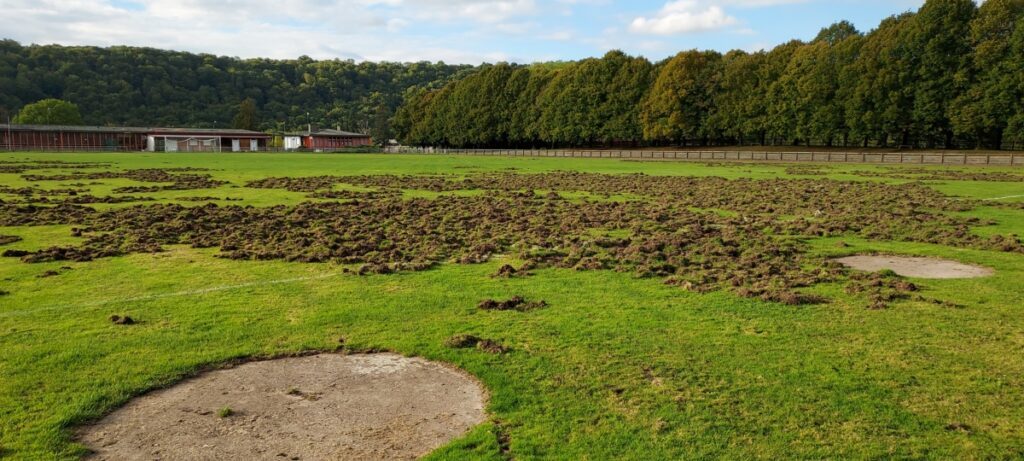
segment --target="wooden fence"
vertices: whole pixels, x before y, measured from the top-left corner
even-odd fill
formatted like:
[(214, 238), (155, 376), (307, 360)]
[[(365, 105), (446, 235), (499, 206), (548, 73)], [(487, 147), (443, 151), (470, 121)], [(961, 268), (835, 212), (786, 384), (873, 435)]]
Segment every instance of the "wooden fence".
[(542, 149), (461, 149), (405, 147), (390, 147), (385, 150), (390, 153), (403, 153), (449, 155), (509, 156), (520, 157), (597, 158), (652, 160), (731, 161), (778, 162), (816, 162), (890, 164), (946, 165), (1024, 166), (1024, 153), (976, 153), (960, 151), (946, 152), (911, 152), (889, 153), (851, 152), (812, 152), (721, 151), (663, 150), (589, 150), (567, 149), (554, 150)]

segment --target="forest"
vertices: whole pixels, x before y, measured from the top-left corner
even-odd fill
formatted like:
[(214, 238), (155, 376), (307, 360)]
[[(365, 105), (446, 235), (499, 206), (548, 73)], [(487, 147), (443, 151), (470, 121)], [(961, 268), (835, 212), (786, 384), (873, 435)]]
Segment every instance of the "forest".
[(393, 128), (406, 144), (458, 147), (526, 147), (712, 145), (776, 145), (1020, 149), (1024, 143), (1024, 0), (989, 0), (978, 6), (971, 0), (928, 0), (919, 10), (890, 17), (869, 33), (863, 33), (844, 20), (824, 29), (810, 42), (793, 40), (765, 52), (685, 51), (658, 63), (612, 50), (606, 56), (567, 63), (486, 65), (441, 87), (419, 86), (408, 91), (393, 120)]
[(14, 117), (25, 105), (51, 97), (71, 102), (80, 109), (82, 123), (94, 125), (230, 127), (245, 119), (245, 126), (270, 131), (289, 131), (312, 125), (367, 132), (379, 140), (397, 138), (407, 144), (455, 147), (515, 147), (772, 145), (1024, 149), (1024, 0), (988, 0), (979, 6), (972, 0), (928, 0), (919, 10), (890, 17), (866, 34), (845, 21), (830, 25), (809, 42), (794, 40), (762, 52), (689, 50), (658, 62), (616, 51), (581, 61), (520, 64), (449, 65), (442, 62), (380, 63), (300, 58), (292, 60), (247, 59), (146, 48), (24, 45), (12, 40), (0, 40), (0, 118)]
[(387, 138), (387, 124), (407, 88), (440, 86), (459, 73), (471, 70), (472, 66), (425, 62), (409, 63), (357, 63), (350, 60), (314, 60), (305, 56), (292, 60), (246, 59), (135, 47), (98, 47), (43, 45), (24, 46), (13, 40), (1, 40), (0, 45), (0, 118), (14, 117), (23, 106), (49, 97), (64, 100), (79, 106), (83, 123), (94, 125), (217, 127), (231, 127), (245, 100), (255, 102), (256, 127), (265, 130), (289, 130), (303, 128), (309, 123), (325, 127), (341, 126), (352, 131), (373, 132), (379, 138)]

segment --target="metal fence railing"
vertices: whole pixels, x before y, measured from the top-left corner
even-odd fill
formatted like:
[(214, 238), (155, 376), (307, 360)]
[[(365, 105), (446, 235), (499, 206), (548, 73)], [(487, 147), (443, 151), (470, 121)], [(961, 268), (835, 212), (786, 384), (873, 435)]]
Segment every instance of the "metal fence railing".
[(811, 162), (897, 164), (1024, 166), (1024, 153), (1004, 153), (952, 151), (948, 152), (906, 152), (884, 153), (862, 152), (814, 151), (795, 152), (699, 150), (604, 150), (564, 149), (457, 149), (426, 147), (402, 147), (387, 147), (386, 152), (391, 153), (535, 157), (578, 158), (598, 158), (654, 160), (730, 161), (777, 162)]

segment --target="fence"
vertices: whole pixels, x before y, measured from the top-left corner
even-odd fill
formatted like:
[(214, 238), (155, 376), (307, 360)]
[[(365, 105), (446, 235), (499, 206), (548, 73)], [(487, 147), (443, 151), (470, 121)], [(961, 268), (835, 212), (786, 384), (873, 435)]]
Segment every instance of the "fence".
[(809, 162), (948, 165), (1024, 166), (1024, 153), (923, 152), (878, 153), (866, 152), (811, 152), (722, 151), (660, 150), (595, 150), (501, 149), (455, 149), (424, 147), (403, 147), (388, 147), (385, 152), (423, 154), (534, 157), (633, 159), (654, 160), (731, 161), (778, 162)]
[(0, 145), (0, 154), (18, 152), (53, 153), (142, 153), (166, 153), (170, 154), (189, 153), (291, 153), (380, 153), (384, 151), (380, 148), (375, 146), (319, 149), (314, 150), (305, 148), (297, 149), (288, 149), (281, 147), (274, 147), (260, 146), (256, 150), (244, 149), (237, 151), (233, 151), (230, 145), (214, 149), (202, 150), (187, 150), (183, 149), (169, 152), (163, 150), (149, 151), (142, 148), (131, 148), (120, 146), (112, 147), (82, 146), (69, 145), (44, 147), (16, 145)]

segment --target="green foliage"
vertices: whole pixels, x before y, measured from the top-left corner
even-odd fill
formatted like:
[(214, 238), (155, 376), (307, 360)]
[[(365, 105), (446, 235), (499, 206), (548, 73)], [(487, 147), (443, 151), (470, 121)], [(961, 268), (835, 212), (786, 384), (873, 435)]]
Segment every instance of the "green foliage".
[(82, 119), (79, 109), (76, 105), (62, 100), (49, 98), (24, 106), (18, 114), (13, 120), (13, 123), (26, 124), (59, 125), (82, 125)]
[(307, 57), (287, 60), (249, 59), (132, 47), (98, 47), (43, 45), (23, 46), (12, 40), (0, 40), (0, 107), (13, 112), (28, 103), (47, 98), (59, 98), (75, 103), (81, 108), (83, 123), (95, 125), (222, 127), (231, 125), (243, 100), (252, 99), (260, 114), (258, 129), (290, 130), (307, 125), (306, 112), (310, 113), (309, 122), (318, 125), (359, 130), (372, 125), (381, 104), (389, 117), (401, 102), (405, 91), (414, 85), (434, 89), (471, 66), (426, 62), (404, 63), (359, 63), (349, 60), (316, 61)]
[(396, 121), (399, 137), (408, 144), (465, 147), (571, 146), (622, 144), (778, 144), (946, 147), (977, 146), (995, 148), (1024, 141), (1024, 20), (1020, 21), (1024, 0), (992, 0), (979, 7), (971, 0), (929, 0), (917, 11), (890, 17), (869, 33), (861, 34), (848, 20), (823, 28), (812, 42), (790, 41), (768, 51), (752, 53), (734, 51), (722, 56), (714, 52), (689, 51), (655, 64), (614, 51), (599, 59), (505, 67), (505, 85), (480, 86), (486, 79), (495, 77), (499, 66), (484, 66), (443, 88), (410, 91)]
[(661, 67), (660, 71), (644, 101), (641, 116), (645, 139), (655, 141), (684, 141), (702, 136), (713, 103), (714, 89), (719, 71), (721, 56), (714, 52), (699, 52), (695, 50), (678, 54)]
[(975, 19), (971, 24), (969, 40), (972, 51), (971, 58), (956, 77), (957, 83), (966, 87), (949, 109), (949, 116), (955, 133), (961, 136), (972, 137), (985, 147), (998, 147), (1010, 127), (1011, 118), (1024, 113), (1021, 104), (1024, 88), (1021, 87), (1024, 56), (1020, 52), (1024, 34), (1014, 32), (1024, 30), (1020, 19), (1024, 13), (1024, 0), (990, 0), (981, 5)]
[(973, 0), (932, 0), (925, 3), (914, 18), (914, 26), (911, 31), (911, 43), (919, 62), (915, 62), (916, 77), (912, 118), (916, 137), (925, 141), (930, 148), (941, 139), (951, 141), (953, 134), (947, 114), (950, 103), (956, 99), (959, 90), (953, 78), (959, 70), (964, 68), (970, 55), (968, 40), (971, 21), (977, 8)]
[(252, 130), (256, 130), (259, 123), (258, 110), (255, 101), (251, 98), (247, 98), (240, 103), (238, 112), (234, 119), (233, 124), (233, 128)]

